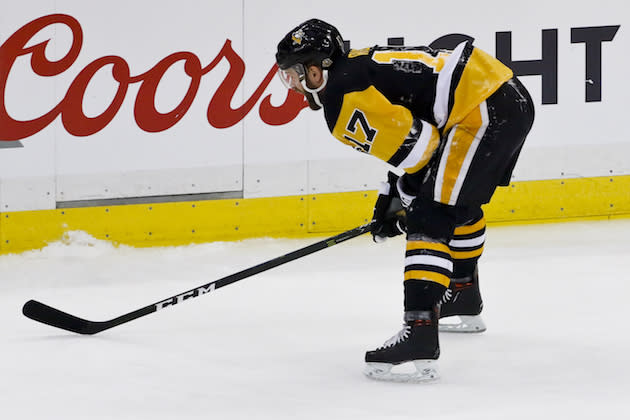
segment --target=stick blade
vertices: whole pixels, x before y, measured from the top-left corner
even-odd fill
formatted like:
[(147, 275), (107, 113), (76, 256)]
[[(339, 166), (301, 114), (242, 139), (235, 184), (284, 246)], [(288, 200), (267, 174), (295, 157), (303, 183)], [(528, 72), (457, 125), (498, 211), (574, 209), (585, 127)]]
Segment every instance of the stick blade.
[(25, 316), (36, 321), (55, 327), (79, 334), (90, 335), (95, 334), (107, 328), (103, 322), (95, 322), (83, 319), (64, 312), (35, 300), (30, 300), (24, 304), (22, 311)]

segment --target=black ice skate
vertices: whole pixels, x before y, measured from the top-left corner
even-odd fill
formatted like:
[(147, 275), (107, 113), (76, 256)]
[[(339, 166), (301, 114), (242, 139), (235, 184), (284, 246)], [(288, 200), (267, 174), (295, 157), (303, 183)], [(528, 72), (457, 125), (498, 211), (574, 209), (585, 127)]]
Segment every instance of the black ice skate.
[(439, 330), (443, 332), (474, 333), (479, 333), (485, 331), (486, 327), (480, 314), (483, 308), (483, 304), (479, 289), (478, 276), (477, 268), (472, 275), (467, 277), (451, 279), (450, 284), (442, 300), (440, 311), (440, 318)]
[[(396, 335), (388, 340), (380, 347), (373, 351), (368, 351), (365, 356), (366, 365), (364, 373), (369, 377), (373, 379), (400, 382), (428, 382), (437, 380), (439, 376), (436, 362), (440, 353), (438, 336), (437, 311), (411, 311), (405, 313), (405, 323), (402, 330)], [(412, 361), (416, 371), (406, 372), (392, 372), (393, 367), (406, 364)]]

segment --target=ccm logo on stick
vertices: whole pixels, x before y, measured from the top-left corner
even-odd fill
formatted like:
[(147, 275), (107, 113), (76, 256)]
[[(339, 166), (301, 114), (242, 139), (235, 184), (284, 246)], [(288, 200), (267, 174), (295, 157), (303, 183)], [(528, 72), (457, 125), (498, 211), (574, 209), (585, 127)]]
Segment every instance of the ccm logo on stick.
[(160, 310), (166, 307), (175, 305), (189, 298), (193, 298), (215, 291), (215, 284), (213, 283), (206, 286), (202, 286), (193, 290), (189, 291), (165, 300), (156, 304), (155, 305), (156, 310)]

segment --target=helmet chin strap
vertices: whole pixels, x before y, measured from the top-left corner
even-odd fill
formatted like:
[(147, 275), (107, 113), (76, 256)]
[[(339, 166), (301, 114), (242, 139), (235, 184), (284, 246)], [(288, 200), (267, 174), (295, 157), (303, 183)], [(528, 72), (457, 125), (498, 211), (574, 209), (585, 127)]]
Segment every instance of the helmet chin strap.
[(324, 69), (322, 72), (322, 83), (317, 89), (312, 89), (307, 86), (306, 79), (302, 80), (301, 83), (304, 90), (311, 94), (315, 102), (319, 107), (323, 106), (319, 98), (318, 93), (324, 89), (327, 83), (328, 77), (328, 70)]

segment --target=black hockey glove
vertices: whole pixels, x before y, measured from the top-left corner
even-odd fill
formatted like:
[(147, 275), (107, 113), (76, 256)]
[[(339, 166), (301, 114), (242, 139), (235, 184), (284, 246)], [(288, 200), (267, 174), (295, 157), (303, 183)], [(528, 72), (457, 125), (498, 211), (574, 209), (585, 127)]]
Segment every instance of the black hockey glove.
[(388, 178), (387, 182), (383, 182), (374, 208), (373, 218), (374, 226), (371, 231), (374, 241), (378, 243), (385, 241), (389, 237), (393, 237), (401, 234), (406, 231), (405, 214), (396, 186), (398, 176), (392, 172), (388, 172)]

